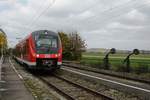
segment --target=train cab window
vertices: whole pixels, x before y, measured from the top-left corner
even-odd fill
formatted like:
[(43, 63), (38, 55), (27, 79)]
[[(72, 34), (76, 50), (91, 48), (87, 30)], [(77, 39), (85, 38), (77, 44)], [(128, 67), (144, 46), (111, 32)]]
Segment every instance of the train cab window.
[(36, 34), (34, 38), (35, 40), (35, 44), (37, 52), (38, 53), (45, 53), (43, 54), (48, 53), (56, 53), (58, 50), (58, 37), (57, 36), (53, 36), (53, 35), (47, 33), (47, 34), (42, 33), (40, 34)]
[(43, 46), (47, 46), (51, 48), (57, 48), (57, 38), (52, 36), (41, 36), (37, 37), (38, 36), (35, 37), (36, 41), (36, 46), (39, 47)]
[(52, 39), (51, 43), (51, 47), (57, 48), (57, 40), (56, 39)]

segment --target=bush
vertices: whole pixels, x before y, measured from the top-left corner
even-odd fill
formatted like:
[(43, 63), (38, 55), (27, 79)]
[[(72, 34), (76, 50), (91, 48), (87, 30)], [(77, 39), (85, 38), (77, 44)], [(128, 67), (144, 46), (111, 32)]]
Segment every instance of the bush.
[(148, 63), (148, 73), (150, 73), (150, 65)]
[(63, 52), (63, 59), (68, 60), (73, 60), (71, 59), (73, 55), (72, 54), (71, 52)]
[(120, 64), (119, 64), (115, 66), (112, 66), (112, 70), (119, 72), (125, 72), (126, 70), (126, 66), (124, 66)]
[(80, 63), (81, 64), (85, 65), (86, 63), (86, 62), (81, 60)]
[(96, 68), (103, 69), (102, 66), (101, 62), (99, 62), (95, 64), (91, 64), (92, 67)]
[(149, 72), (149, 68), (148, 64), (143, 64), (141, 63), (137, 66), (135, 66), (134, 65), (133, 70), (136, 74), (147, 73)]

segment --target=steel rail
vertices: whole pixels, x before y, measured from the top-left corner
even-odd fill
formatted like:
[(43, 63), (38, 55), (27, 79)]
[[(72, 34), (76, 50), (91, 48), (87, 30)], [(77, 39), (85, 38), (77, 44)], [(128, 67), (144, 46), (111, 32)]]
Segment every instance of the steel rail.
[(65, 78), (63, 78), (55, 74), (52, 74), (59, 79), (64, 81), (75, 86), (76, 87), (78, 87), (89, 92), (90, 93), (92, 93), (94, 95), (101, 96), (102, 98), (102, 100), (114, 100), (114, 99), (103, 94), (94, 90), (79, 84), (71, 81)]
[(94, 80), (99, 80), (104, 84), (112, 88), (116, 88), (115, 89), (129, 93), (136, 93), (138, 97), (139, 97), (143, 96), (141, 97), (145, 99), (143, 100), (150, 100), (150, 90), (146, 88), (142, 88), (137, 86), (127, 84), (120, 82), (115, 81), (108, 79), (100, 77), (85, 73), (83, 73), (79, 71), (71, 69), (65, 68), (61, 68), (62, 70), (72, 73), (84, 76), (88, 78), (90, 78)]
[(52, 84), (48, 81), (42, 77), (37, 77), (47, 85), (55, 90), (57, 90), (55, 91), (59, 93), (67, 99), (70, 100), (75, 100), (75, 98), (74, 98), (60, 89), (56, 86)]
[(150, 84), (150, 80), (140, 79), (129, 77), (122, 75), (117, 75), (112, 73), (108, 73), (100, 71), (93, 70), (84, 68), (78, 67), (77, 66), (64, 63), (62, 65), (74, 68), (87, 71), (96, 73), (106, 75), (113, 77), (115, 77), (129, 80), (143, 83)]
[[(78, 88), (80, 88), (96, 96), (101, 96), (102, 98), (102, 100), (115, 100), (113, 99), (112, 98), (98, 92), (88, 88), (80, 85), (76, 83), (72, 82), (68, 80), (58, 76), (59, 75), (53, 74), (53, 76), (59, 79), (72, 85)], [(63, 96), (69, 100), (76, 100), (76, 98), (75, 98), (67, 93), (66, 93), (60, 89), (56, 86), (52, 84), (47, 80), (43, 77), (39, 76), (41, 77), (38, 77), (38, 78), (50, 87), (55, 89), (58, 93), (62, 94), (62, 96)]]

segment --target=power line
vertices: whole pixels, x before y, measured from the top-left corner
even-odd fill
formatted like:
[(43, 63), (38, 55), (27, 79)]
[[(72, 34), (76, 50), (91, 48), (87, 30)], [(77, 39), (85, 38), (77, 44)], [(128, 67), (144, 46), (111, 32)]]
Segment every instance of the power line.
[[(33, 25), (45, 12), (54, 4), (56, 0), (52, 0), (52, 3), (48, 4), (50, 5), (44, 9), (39, 15), (40, 16), (38, 16), (33, 20), (29, 26), (29, 27)], [(31, 29), (32, 29), (32, 28), (31, 27)]]
[[(109, 21), (121, 16), (125, 14), (120, 13), (120, 14), (112, 16), (110, 17), (112, 18), (107, 19), (107, 21)], [(146, 5), (146, 4), (150, 3), (150, 2), (147, 2), (143, 4), (135, 7), (136, 8), (140, 8), (140, 9)], [(106, 21), (106, 20), (102, 20), (102, 22)], [(95, 24), (97, 24), (96, 22)]]
[[(132, 4), (130, 3), (134, 1), (131, 0), (127, 2), (126, 3), (115, 6), (111, 8), (105, 10), (97, 14), (105, 15), (103, 14), (109, 14), (107, 13), (105, 12), (109, 12), (115, 10), (119, 10), (117, 8), (125, 6), (123, 5)], [(100, 16), (94, 15), (89, 17), (86, 19), (86, 23), (88, 19), (98, 17)], [(135, 0), (134, 3), (138, 3), (136, 2), (140, 0)], [(127, 8), (129, 6), (131, 6), (129, 5), (127, 6), (125, 7)]]
[[(19, 30), (21, 28), (27, 30), (31, 30), (31, 28), (29, 28), (30, 24), (32, 21), (33, 19), (34, 21), (34, 16), (36, 16), (39, 11), (42, 7), (43, 3), (41, 2), (39, 7), (38, 10), (36, 10), (34, 14), (31, 18), (27, 25), (28, 25), (28, 28), (25, 24), (23, 25), (20, 24), (20, 25), (16, 27), (19, 27)], [(9, 24), (8, 26), (10, 26)], [(13, 25), (14, 25), (14, 24), (13, 23)], [(12, 25), (11, 24), (11, 26), (12, 26)], [(20, 35), (21, 35), (21, 34), (20, 33)]]
[[(39, 11), (42, 7), (43, 3), (42, 4), (43, 0), (40, 4), (39, 8), (36, 10), (34, 14), (31, 18), (28, 24), (26, 25), (30, 26), (32, 19), (33, 21), (35, 17)], [(27, 28), (27, 27), (26, 26), (26, 28)]]
[[(34, 19), (33, 20), (30, 25), (34, 24), (43, 14), (44, 13), (48, 10), (49, 7), (53, 5), (53, 3), (56, 1), (54, 0), (53, 1), (52, 5), (51, 3), (50, 6), (46, 7), (41, 13), (39, 16)], [(132, 0), (129, 1), (124, 4), (122, 4), (118, 6), (116, 6), (112, 8), (110, 8), (98, 14), (104, 14), (102, 13), (106, 14), (104, 13), (108, 14), (105, 12), (113, 11), (115, 9), (120, 7), (121, 5), (121, 7), (126, 4), (130, 3)], [(94, 17), (99, 17), (97, 16), (91, 16), (91, 17), (87, 19), (86, 20), (87, 23), (89, 21), (87, 20), (93, 17), (96, 18)], [(90, 6), (92, 7), (88, 7), (87, 9), (84, 10), (87, 10), (93, 8), (95, 6)], [(112, 17), (111, 19), (113, 19)], [(105, 21), (104, 19), (103, 21)], [(99, 22), (98, 20), (97, 22)], [(32, 29), (31, 27), (30, 29)], [(136, 1), (137, 1), (138, 0), (136, 0)], [(134, 1), (134, 3), (135, 3), (135, 2)], [(127, 7), (128, 7), (128, 6), (127, 5)], [(110, 17), (111, 17), (111, 16), (110, 15)], [(117, 15), (117, 17), (118, 17), (118, 16)], [(110, 19), (109, 18), (109, 20), (110, 20)]]
[(88, 10), (96, 7), (97, 6), (99, 5), (97, 3), (101, 2), (98, 0), (98, 2), (94, 3), (95, 4), (91, 6), (86, 8), (80, 12), (84, 12)]
[[(100, 12), (97, 14), (103, 14), (101, 15), (108, 14), (105, 12), (113, 11), (115, 9), (116, 11), (116, 8), (122, 7), (127, 4), (130, 4), (132, 2), (134, 2), (132, 0), (130, 0), (128, 1), (127, 2), (113, 7)], [(86, 21), (86, 23), (89, 23), (89, 19), (99, 17), (96, 15), (92, 15), (94, 16), (91, 16), (83, 20), (80, 20), (80, 22)], [(94, 8), (92, 7), (90, 7), (82, 11), (86, 11), (90, 9), (90, 8)], [(137, 0), (134, 1), (135, 2), (133, 3), (137, 3), (135, 1), (139, 1)]]
[[(122, 15), (122, 13), (124, 13), (124, 12), (122, 12), (116, 16), (111, 16), (109, 15), (109, 19), (107, 19), (107, 21), (106, 21), (106, 18), (104, 17), (104, 15), (106, 15), (107, 14), (108, 15), (109, 13), (106, 13), (106, 12), (113, 11), (113, 10), (119, 10), (115, 8), (123, 7), (124, 4), (122, 4), (118, 6), (113, 7), (113, 9), (108, 9), (108, 10), (106, 10), (98, 14), (102, 14), (103, 15), (103, 20), (101, 20), (101, 22), (97, 20), (96, 20), (96, 23), (94, 23), (94, 25), (100, 22), (100, 23), (103, 23), (104, 24), (103, 22), (107, 22), (113, 19)], [(95, 16), (92, 16), (85, 20), (86, 21), (86, 23), (91, 23), (89, 22), (90, 20), (89, 19), (93, 17), (99, 17), (95, 15)], [(139, 6), (136, 5), (136, 6), (133, 7), (138, 7), (138, 8), (142, 6), (143, 6), (148, 3), (145, 3)], [(134, 5), (137, 4), (137, 1), (136, 2), (134, 2)], [(125, 3), (126, 4), (130, 3), (131, 1), (128, 2), (127, 3)], [(129, 5), (129, 6), (133, 6), (133, 4), (132, 5)], [(127, 8), (128, 6), (124, 7)], [(82, 22), (83, 20), (79, 21)], [(89, 24), (88, 25), (90, 27)], [(138, 0), (139, 1), (139, 0)], [(149, 2), (150, 3), (150, 2)], [(130, 8), (131, 9), (131, 8)], [(94, 22), (95, 22), (95, 21)]]

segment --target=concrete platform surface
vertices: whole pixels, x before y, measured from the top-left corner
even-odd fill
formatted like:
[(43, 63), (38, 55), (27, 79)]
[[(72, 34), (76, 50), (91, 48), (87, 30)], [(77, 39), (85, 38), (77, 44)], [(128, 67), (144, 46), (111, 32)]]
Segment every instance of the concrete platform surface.
[(5, 83), (1, 83), (1, 85), (0, 89), (4, 91), (1, 91), (1, 96), (0, 100), (34, 100), (34, 99), (32, 95), (24, 85), (23, 81), (18, 77), (17, 73), (13, 70), (12, 66), (9, 61), (9, 58), (7, 57), (2, 65), (2, 70), (3, 74), (2, 81), (5, 81)]

